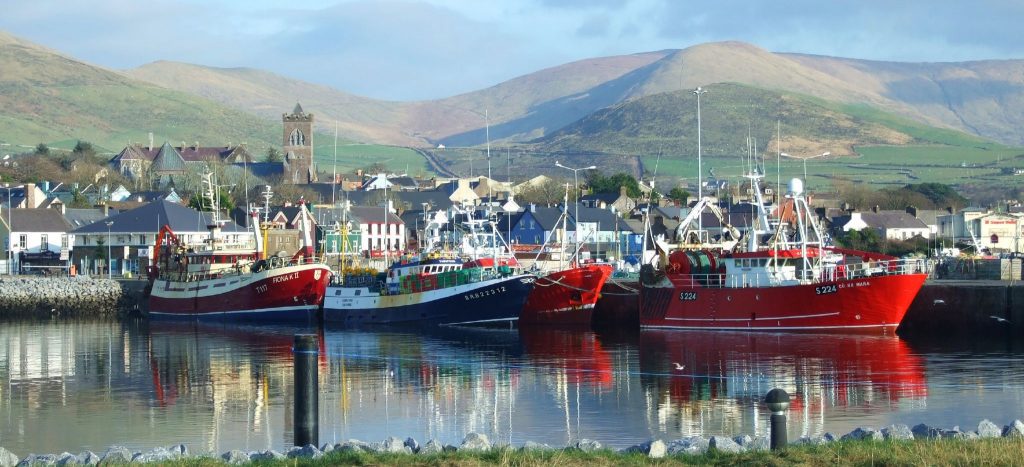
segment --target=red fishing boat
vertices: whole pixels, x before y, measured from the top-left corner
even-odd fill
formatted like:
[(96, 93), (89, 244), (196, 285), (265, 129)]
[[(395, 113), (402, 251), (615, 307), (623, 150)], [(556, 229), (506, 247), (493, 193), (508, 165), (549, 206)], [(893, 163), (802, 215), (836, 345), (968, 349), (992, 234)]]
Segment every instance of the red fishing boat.
[(752, 241), (745, 252), (733, 252), (727, 249), (676, 250), (669, 252), (662, 244), (663, 256), (662, 267), (657, 269), (647, 266), (641, 275), (640, 322), (642, 327), (694, 329), (755, 330), (805, 330), (851, 332), (894, 332), (927, 277), (917, 260), (904, 260), (881, 254), (826, 246), (823, 236), (802, 193), (802, 184), (798, 178), (790, 183), (790, 193), (776, 230), (768, 244), (759, 246)]
[(329, 267), (316, 259), (313, 251), (305, 204), (301, 203), (300, 224), (303, 246), (292, 257), (266, 256), (257, 212), (252, 213), (251, 226), (254, 242), (231, 243), (222, 238), (221, 228), (224, 223), (215, 219), (208, 226), (211, 235), (201, 244), (184, 244), (166, 224), (159, 231), (149, 272), (149, 314), (153, 317), (162, 317), (248, 321), (261, 320), (284, 321), (307, 321), (315, 318), (323, 299), (331, 274)]
[(607, 264), (586, 264), (581, 266), (555, 271), (537, 278), (521, 312), (519, 320), (520, 324), (548, 324), (589, 326), (595, 305), (600, 297), (600, 292), (613, 270), (612, 266)]

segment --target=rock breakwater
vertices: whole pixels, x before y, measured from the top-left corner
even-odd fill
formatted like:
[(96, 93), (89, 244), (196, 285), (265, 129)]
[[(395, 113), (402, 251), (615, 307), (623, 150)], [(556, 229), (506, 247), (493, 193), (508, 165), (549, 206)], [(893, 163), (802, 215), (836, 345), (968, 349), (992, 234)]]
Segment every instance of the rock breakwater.
[(128, 287), (117, 280), (75, 277), (1, 277), (0, 282), (0, 319), (64, 317), (108, 317), (117, 316), (137, 307), (138, 293), (128, 292)]

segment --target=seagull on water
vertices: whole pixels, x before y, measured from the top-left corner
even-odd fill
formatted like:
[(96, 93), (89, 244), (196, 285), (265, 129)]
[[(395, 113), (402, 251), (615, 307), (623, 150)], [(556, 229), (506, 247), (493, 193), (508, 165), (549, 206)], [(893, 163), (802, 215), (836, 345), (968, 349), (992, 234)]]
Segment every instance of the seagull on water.
[(998, 316), (992, 315), (990, 315), (990, 317), (1000, 323), (1009, 323), (1009, 320), (1006, 319)]
[(933, 305), (941, 305), (945, 304), (945, 301), (942, 299), (936, 299), (933, 301)]
[(685, 369), (685, 365), (683, 365), (677, 362), (673, 362), (673, 363), (675, 366), (675, 370), (680, 371)]

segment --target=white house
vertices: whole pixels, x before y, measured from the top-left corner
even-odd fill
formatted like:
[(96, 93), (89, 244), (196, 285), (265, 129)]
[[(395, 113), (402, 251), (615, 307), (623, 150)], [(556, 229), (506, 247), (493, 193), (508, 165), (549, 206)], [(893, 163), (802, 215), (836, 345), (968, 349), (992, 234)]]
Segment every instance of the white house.
[(903, 210), (874, 210), (867, 212), (852, 212), (849, 217), (840, 221), (843, 231), (848, 232), (852, 230), (860, 231), (867, 228), (876, 229), (882, 237), (891, 240), (907, 240), (917, 236), (928, 239), (932, 236), (931, 228), (920, 219)]
[(16, 209), (8, 210), (4, 208), (0, 212), (4, 230), (9, 232), (5, 244), (9, 246), (4, 259), (9, 261), (7, 270), (2, 272), (19, 273), (29, 273), (44, 269), (49, 270), (67, 267), (72, 243), (69, 233), (71, 226), (58, 209)]
[(404, 222), (395, 214), (389, 210), (385, 213), (385, 208), (379, 207), (353, 206), (350, 210), (350, 215), (358, 222), (359, 230), (362, 234), (360, 243), (360, 251), (371, 257), (383, 256), (385, 250), (392, 253), (404, 251), (406, 247), (406, 234)]

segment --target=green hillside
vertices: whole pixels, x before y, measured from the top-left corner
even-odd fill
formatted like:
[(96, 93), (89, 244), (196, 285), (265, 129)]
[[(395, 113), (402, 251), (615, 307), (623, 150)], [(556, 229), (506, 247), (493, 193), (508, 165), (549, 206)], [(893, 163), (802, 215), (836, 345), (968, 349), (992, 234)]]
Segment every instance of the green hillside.
[(189, 94), (168, 90), (126, 78), (116, 73), (75, 60), (11, 36), (0, 33), (0, 132), (0, 142), (15, 148), (22, 146), (33, 147), (40, 142), (62, 146), (79, 139), (90, 141), (99, 149), (109, 152), (120, 150), (129, 141), (148, 142), (148, 133), (152, 132), (157, 143), (164, 141), (217, 145), (244, 142), (259, 153), (270, 144), (279, 142), (280, 127), (270, 122)]
[[(836, 103), (817, 98), (735, 84), (718, 84), (707, 87), (707, 92), (701, 96), (701, 148), (705, 177), (712, 169), (718, 177), (738, 177), (746, 168), (748, 134), (757, 153), (765, 159), (769, 175), (779, 172), (779, 179), (802, 175), (804, 164), (800, 157), (830, 152), (829, 157), (810, 159), (806, 166), (811, 182), (821, 184), (814, 177), (842, 177), (879, 185), (910, 183), (924, 178), (941, 180), (948, 183), (966, 183), (973, 177), (981, 181), (994, 181), (990, 176), (1013, 162), (1014, 157), (1024, 152), (958, 131), (933, 127), (865, 105)], [(697, 174), (697, 120), (696, 97), (689, 91), (650, 95), (599, 111), (553, 134), (532, 143), (534, 151), (576, 157), (587, 154), (640, 156), (647, 174), (657, 169), (659, 175), (694, 180)], [(970, 177), (964, 167), (987, 167), (982, 178), (980, 168)], [(781, 145), (781, 151), (796, 157), (776, 159)]]

